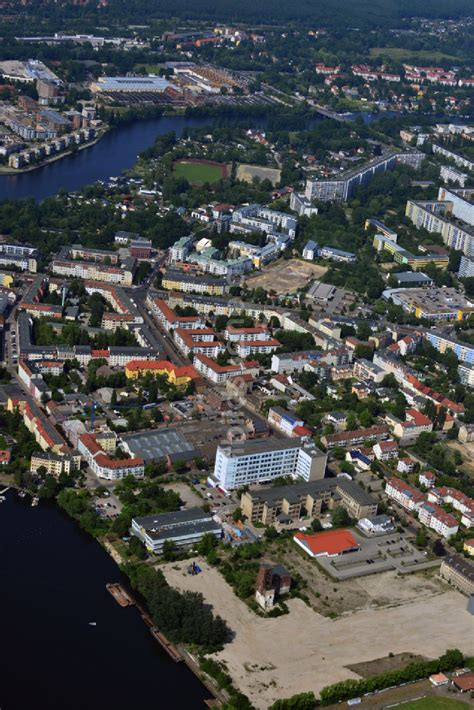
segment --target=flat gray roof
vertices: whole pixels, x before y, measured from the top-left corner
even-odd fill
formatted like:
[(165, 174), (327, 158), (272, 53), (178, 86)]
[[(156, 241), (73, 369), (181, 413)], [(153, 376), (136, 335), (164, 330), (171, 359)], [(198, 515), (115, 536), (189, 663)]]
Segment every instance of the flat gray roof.
[(290, 501), (296, 502), (305, 496), (310, 495), (318, 495), (329, 490), (339, 488), (345, 492), (361, 505), (372, 505), (376, 503), (375, 499), (365, 491), (354, 481), (343, 477), (334, 477), (310, 482), (298, 483), (283, 486), (267, 488), (255, 491), (251, 491), (248, 493), (252, 498), (254, 502), (261, 501), (273, 505), (284, 498)]
[(186, 460), (193, 457), (192, 454), (199, 455), (199, 451), (180, 434), (173, 428), (150, 431), (123, 436), (122, 438), (134, 455), (141, 457), (147, 462), (162, 459), (169, 455), (175, 460), (179, 460), (181, 453)]

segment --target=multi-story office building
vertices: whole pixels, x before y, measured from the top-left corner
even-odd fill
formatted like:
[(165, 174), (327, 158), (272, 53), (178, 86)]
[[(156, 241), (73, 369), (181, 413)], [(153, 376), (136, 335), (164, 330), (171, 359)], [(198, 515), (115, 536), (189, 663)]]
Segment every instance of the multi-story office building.
[(273, 488), (266, 488), (255, 491), (249, 491), (241, 495), (241, 508), (244, 515), (253, 522), (261, 522), (267, 525), (275, 522), (279, 516), (296, 520), (305, 516), (314, 517), (320, 513), (323, 504), (331, 508), (341, 505), (346, 509), (351, 517), (358, 519), (372, 516), (377, 513), (377, 501), (354, 481), (341, 477), (336, 477), (304, 483), (297, 483), (290, 485)]
[(191, 508), (191, 509), (154, 515), (149, 515), (132, 519), (131, 534), (141, 540), (150, 553), (161, 554), (165, 541), (170, 541), (181, 547), (195, 544), (201, 540), (204, 535), (209, 534), (220, 540), (222, 533), (222, 529), (213, 519), (210, 514), (199, 508)]
[(248, 484), (267, 481), (283, 476), (290, 476), (296, 479), (300, 478), (306, 481), (315, 480), (324, 478), (327, 456), (316, 447), (313, 442), (306, 442), (302, 439), (278, 440), (270, 438), (265, 440), (250, 440), (220, 445), (217, 450), (213, 477), (217, 485), (228, 491)]
[(467, 226), (447, 218), (445, 215), (449, 215), (452, 203), (448, 202), (433, 201), (425, 202), (416, 202), (408, 199), (405, 214), (418, 229), (423, 228), (432, 233), (437, 233), (441, 234), (444, 243), (449, 247), (453, 249), (462, 251), (469, 256), (474, 254), (474, 230)]
[(347, 172), (334, 179), (307, 179), (305, 194), (307, 200), (336, 201), (347, 201), (351, 196), (356, 188), (370, 182), (377, 173), (392, 169), (399, 163), (407, 164), (417, 169), (421, 164), (424, 157), (422, 153), (413, 151), (408, 153), (394, 152), (389, 152), (372, 160), (360, 167)]

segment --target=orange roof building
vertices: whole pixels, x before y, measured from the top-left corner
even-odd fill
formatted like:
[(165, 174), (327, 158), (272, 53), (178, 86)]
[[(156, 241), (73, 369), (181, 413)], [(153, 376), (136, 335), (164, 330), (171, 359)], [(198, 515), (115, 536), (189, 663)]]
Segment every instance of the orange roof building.
[(314, 557), (324, 556), (331, 557), (359, 550), (360, 546), (351, 532), (343, 529), (339, 529), (313, 534), (296, 533), (293, 539), (310, 557)]
[(151, 373), (154, 377), (161, 375), (166, 375), (169, 383), (173, 384), (178, 387), (185, 386), (191, 381), (198, 381), (201, 379), (199, 374), (195, 368), (191, 365), (179, 367), (166, 360), (131, 360), (125, 367), (125, 372), (127, 379), (137, 379)]

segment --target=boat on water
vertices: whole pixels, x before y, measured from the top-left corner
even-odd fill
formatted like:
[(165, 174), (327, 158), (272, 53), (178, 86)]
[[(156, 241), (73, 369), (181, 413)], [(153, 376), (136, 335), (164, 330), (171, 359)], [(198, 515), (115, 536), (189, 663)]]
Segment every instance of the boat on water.
[(27, 494), (26, 491), (21, 489), (21, 490), (18, 491), (18, 494), (20, 498), (25, 498)]
[(31, 504), (32, 507), (36, 507), (37, 506), (39, 502), (39, 498), (37, 497), (33, 497)]
[(94, 627), (97, 626), (97, 623), (95, 622), (88, 622), (90, 623), (87, 625), (92, 626)]
[(134, 604), (134, 600), (123, 587), (120, 583), (109, 583), (105, 585), (107, 590), (111, 594), (120, 606), (125, 607), (129, 606)]

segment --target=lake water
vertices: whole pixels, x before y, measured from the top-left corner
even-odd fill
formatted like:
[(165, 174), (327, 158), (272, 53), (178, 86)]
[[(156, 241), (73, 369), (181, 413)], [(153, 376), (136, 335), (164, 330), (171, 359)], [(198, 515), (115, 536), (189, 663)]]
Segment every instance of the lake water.
[(0, 710), (130, 710), (134, 708), (154, 708), (165, 710), (201, 710), (210, 694), (185, 665), (174, 663), (153, 639), (135, 607), (121, 608), (105, 588), (107, 582), (120, 580), (121, 576), (116, 565), (98, 543), (87, 535), (53, 503), (41, 502), (37, 508), (31, 508), (29, 497), (23, 500), (11, 491), (0, 505), (0, 670)]

